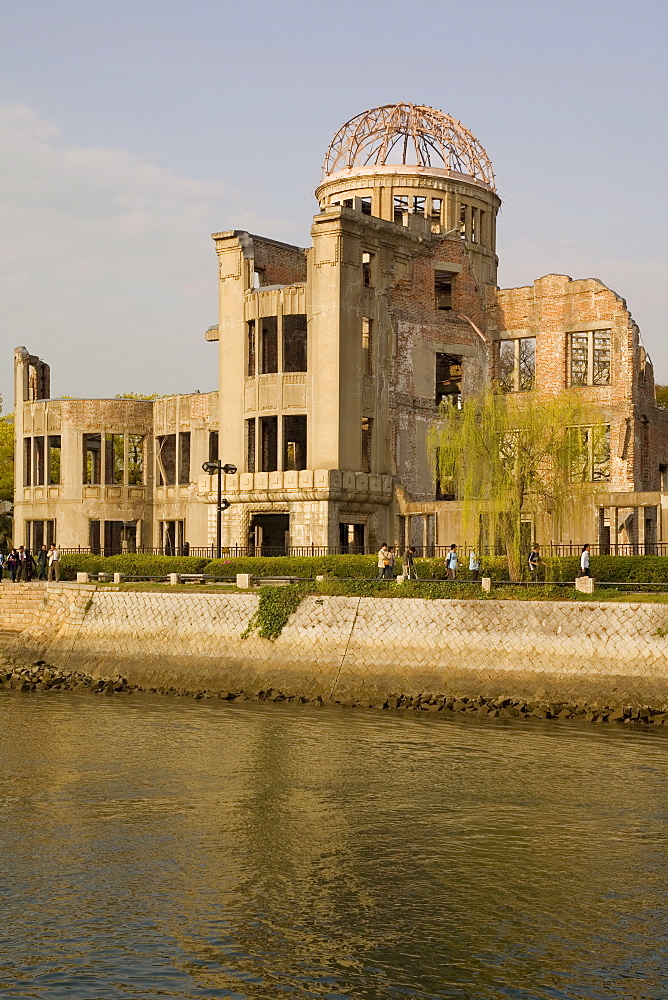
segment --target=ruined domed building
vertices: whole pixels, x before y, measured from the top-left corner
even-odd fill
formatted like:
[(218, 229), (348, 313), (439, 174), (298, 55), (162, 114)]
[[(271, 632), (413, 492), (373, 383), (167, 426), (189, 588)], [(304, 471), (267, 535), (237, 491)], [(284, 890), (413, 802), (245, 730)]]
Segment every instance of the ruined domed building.
[[(439, 498), (427, 452), (427, 434), (443, 399), (454, 405), (493, 379), (508, 393), (555, 393), (571, 387), (599, 409), (608, 444), (591, 455), (590, 475), (597, 488), (565, 524), (554, 526), (546, 543), (655, 546), (668, 536), (661, 514), (663, 490), (668, 488), (668, 423), (655, 402), (652, 368), (624, 300), (597, 280), (547, 275), (528, 287), (500, 290), (497, 285), (496, 221), (500, 203), (491, 162), (481, 144), (460, 122), (432, 108), (399, 103), (356, 115), (339, 130), (327, 150), (308, 250), (233, 229), (213, 235), (219, 262), (220, 321), (205, 336), (219, 345), (219, 393), (149, 400), (48, 400), (46, 365), (23, 349), (16, 351), (17, 539), (35, 545), (56, 536), (61, 546), (110, 551), (140, 548), (180, 551), (187, 541), (192, 552), (216, 542), (217, 477), (201, 472), (202, 462), (220, 459), (238, 470), (223, 476), (222, 493), (231, 504), (222, 517), (222, 545), (259, 553), (374, 550), (380, 542), (413, 543), (427, 552), (456, 541), (462, 544), (459, 503)], [(527, 543), (537, 527), (527, 522)]]

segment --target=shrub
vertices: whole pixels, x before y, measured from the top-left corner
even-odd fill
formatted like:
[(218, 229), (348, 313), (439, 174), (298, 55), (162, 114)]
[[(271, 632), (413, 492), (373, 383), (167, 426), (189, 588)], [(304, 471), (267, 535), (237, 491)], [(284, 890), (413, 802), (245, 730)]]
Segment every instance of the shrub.
[(130, 578), (140, 576), (165, 576), (174, 572), (191, 573), (202, 572), (207, 561), (205, 558), (160, 556), (128, 553), (115, 556), (104, 557), (95, 555), (78, 554), (64, 554), (61, 558), (61, 578), (67, 580), (76, 579), (76, 572), (87, 572), (92, 574), (102, 572), (109, 573), (120, 572)]
[(205, 572), (218, 576), (234, 578), (237, 574), (250, 574), (256, 577), (289, 576), (311, 579), (318, 575), (345, 578), (374, 579), (377, 572), (376, 555), (334, 555), (332, 556), (298, 557), (287, 556), (270, 557), (225, 558), (209, 562), (205, 568)]

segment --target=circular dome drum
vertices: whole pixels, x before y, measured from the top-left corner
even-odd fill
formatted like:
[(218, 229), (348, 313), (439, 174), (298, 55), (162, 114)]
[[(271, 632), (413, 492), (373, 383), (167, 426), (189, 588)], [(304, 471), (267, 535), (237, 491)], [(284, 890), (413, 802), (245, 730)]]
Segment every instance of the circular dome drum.
[(328, 148), (323, 167), (323, 180), (329, 180), (333, 174), (343, 171), (397, 165), (447, 171), (462, 175), (495, 191), (495, 180), (491, 162), (485, 150), (472, 133), (458, 121), (443, 112), (430, 107), (402, 103), (394, 105), (386, 105), (357, 115), (340, 128)]

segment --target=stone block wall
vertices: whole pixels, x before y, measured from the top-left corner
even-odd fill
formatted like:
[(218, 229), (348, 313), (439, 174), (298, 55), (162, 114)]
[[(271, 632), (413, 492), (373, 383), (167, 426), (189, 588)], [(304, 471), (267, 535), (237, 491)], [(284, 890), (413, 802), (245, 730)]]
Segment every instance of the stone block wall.
[(80, 670), (97, 679), (120, 675), (136, 686), (256, 692), (273, 688), (289, 694), (344, 702), (382, 703), (389, 695), (421, 694), (523, 698), (530, 701), (579, 702), (612, 706), (668, 704), (668, 638), (662, 634), (668, 623), (668, 610), (659, 605), (549, 602), (418, 600), (311, 596), (304, 600), (275, 643), (257, 636), (241, 637), (257, 607), (257, 594), (117, 592), (61, 585), (43, 588), (40, 600), (34, 602), (30, 588), (1, 587), (0, 612), (3, 621), (2, 654), (7, 662), (34, 662), (39, 659), (61, 669)]

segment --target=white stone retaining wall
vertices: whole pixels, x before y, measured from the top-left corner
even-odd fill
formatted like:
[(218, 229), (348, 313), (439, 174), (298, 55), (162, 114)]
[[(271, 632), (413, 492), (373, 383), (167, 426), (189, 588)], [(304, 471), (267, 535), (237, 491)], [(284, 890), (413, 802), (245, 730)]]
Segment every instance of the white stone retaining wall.
[(668, 638), (656, 633), (668, 627), (668, 607), (653, 604), (479, 600), (467, 601), (310, 596), (305, 599), (276, 641), (241, 636), (257, 606), (257, 594), (116, 592), (68, 584), (43, 588), (37, 601), (33, 585), (0, 588), (0, 629), (5, 657), (16, 663), (42, 659), (56, 667), (81, 670), (97, 679), (122, 673), (132, 685), (255, 692), (272, 688), (291, 694), (373, 704), (392, 694), (438, 694), (606, 704), (668, 704)]

